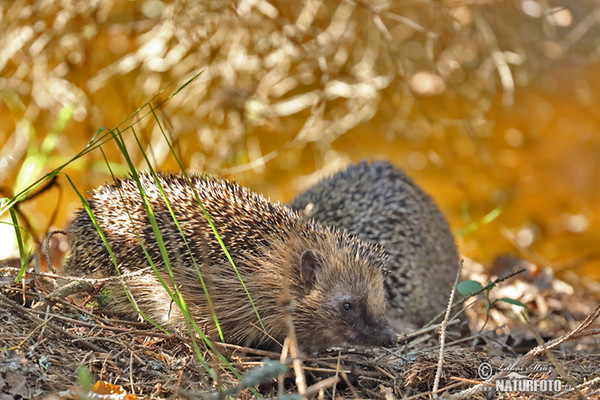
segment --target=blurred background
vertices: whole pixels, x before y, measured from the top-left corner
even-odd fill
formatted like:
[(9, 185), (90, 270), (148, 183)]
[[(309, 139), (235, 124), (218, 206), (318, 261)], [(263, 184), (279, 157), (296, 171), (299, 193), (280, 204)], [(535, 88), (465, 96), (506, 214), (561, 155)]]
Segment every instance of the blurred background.
[[(112, 1), (0, 0), (0, 197), (12, 197), (50, 171), (63, 165), (81, 151), (101, 127), (114, 128), (149, 100), (155, 106), (200, 72), (200, 76), (157, 109), (157, 118), (147, 117), (133, 126), (155, 166), (166, 171), (178, 169), (156, 121), (160, 121), (186, 168), (231, 178), (277, 201), (286, 202), (317, 179), (360, 159), (387, 159), (404, 169), (433, 196), (450, 221), (462, 254), (488, 265), (499, 255), (512, 254), (559, 271), (573, 271), (584, 277), (600, 278), (600, 4), (593, 0), (413, 0), (320, 0)], [(19, 207), (30, 231), (39, 242), (50, 229), (64, 228), (80, 202), (65, 178), (60, 176), (55, 185)], [(69, 163), (64, 169), (82, 192), (111, 179), (100, 151), (95, 150)], [(13, 227), (0, 224), (0, 260), (17, 254)], [(123, 157), (112, 142), (102, 146), (117, 173), (125, 173)], [(145, 163), (129, 130), (123, 134), (138, 167)]]

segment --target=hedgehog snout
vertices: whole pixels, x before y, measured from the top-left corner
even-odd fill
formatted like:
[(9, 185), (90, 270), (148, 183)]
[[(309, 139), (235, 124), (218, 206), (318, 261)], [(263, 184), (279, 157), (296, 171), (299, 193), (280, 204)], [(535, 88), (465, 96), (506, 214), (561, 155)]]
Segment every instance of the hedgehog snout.
[(392, 347), (397, 343), (398, 337), (395, 331), (388, 325), (387, 325), (382, 329), (381, 334), (382, 342), (381, 342), (383, 347)]

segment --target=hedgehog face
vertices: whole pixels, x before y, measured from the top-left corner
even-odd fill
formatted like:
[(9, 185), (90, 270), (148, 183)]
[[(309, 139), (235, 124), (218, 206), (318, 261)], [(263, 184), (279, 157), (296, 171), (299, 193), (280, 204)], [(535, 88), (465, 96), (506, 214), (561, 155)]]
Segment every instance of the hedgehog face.
[(392, 331), (384, 317), (378, 312), (374, 313), (373, 310), (369, 310), (367, 305), (368, 301), (364, 296), (336, 293), (338, 294), (330, 294), (328, 302), (323, 306), (329, 315), (333, 316), (329, 329), (336, 340), (343, 339), (344, 344), (350, 345), (373, 346), (379, 346), (392, 347), (396, 342), (397, 335)]
[(382, 275), (378, 266), (369, 265), (364, 259), (351, 257), (334, 260), (323, 257), (310, 250), (302, 252), (300, 263), (301, 278), (307, 294), (302, 301), (306, 315), (312, 316), (313, 324), (301, 324), (302, 327), (311, 326), (313, 332), (299, 332), (298, 338), (302, 339), (301, 346), (306, 349), (318, 350), (334, 346), (358, 345), (363, 346), (393, 346), (396, 341), (396, 335), (391, 329), (385, 317), (385, 300)]

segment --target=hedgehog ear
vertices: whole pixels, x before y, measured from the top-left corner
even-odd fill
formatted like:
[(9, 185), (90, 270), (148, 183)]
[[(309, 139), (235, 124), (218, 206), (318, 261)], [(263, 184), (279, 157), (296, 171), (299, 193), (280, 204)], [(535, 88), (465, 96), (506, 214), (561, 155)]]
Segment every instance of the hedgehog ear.
[(313, 287), (315, 282), (316, 270), (321, 267), (320, 261), (317, 255), (313, 251), (309, 250), (305, 250), (301, 255), (300, 266), (300, 276), (304, 287), (307, 293), (311, 291)]

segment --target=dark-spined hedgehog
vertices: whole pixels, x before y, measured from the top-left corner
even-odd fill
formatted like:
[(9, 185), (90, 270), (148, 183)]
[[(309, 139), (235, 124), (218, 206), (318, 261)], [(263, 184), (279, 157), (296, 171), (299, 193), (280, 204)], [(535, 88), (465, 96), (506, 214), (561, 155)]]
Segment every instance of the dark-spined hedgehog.
[[(189, 251), (151, 174), (140, 174), (140, 179), (165, 244), (177, 286), (197, 324), (211, 337), (216, 338), (216, 329), (193, 258), (198, 266), (207, 288), (219, 323), (226, 341), (235, 344), (273, 347), (273, 339), (281, 344), (288, 334), (283, 303), (292, 301), (292, 314), (299, 345), (304, 351), (317, 351), (333, 346), (360, 345), (394, 345), (396, 338), (385, 317), (385, 295), (382, 272), (386, 259), (384, 251), (378, 246), (365, 243), (352, 236), (307, 220), (285, 206), (270, 202), (260, 195), (227, 180), (191, 175), (190, 183), (180, 174), (159, 174), (158, 179), (189, 245)], [(129, 177), (95, 189), (88, 203), (114, 254), (121, 274), (147, 271), (125, 278), (125, 282), (140, 311), (160, 325), (185, 330), (185, 319), (154, 274), (140, 244), (140, 240), (169, 288), (173, 288), (136, 182)], [(81, 208), (72, 221), (70, 229), (71, 250), (65, 262), (65, 273), (74, 277), (89, 274), (103, 277), (117, 275), (113, 261), (86, 211)], [(232, 258), (262, 320), (262, 328), (240, 280), (219, 244), (194, 194), (195, 190)], [(118, 283), (113, 285), (113, 309), (136, 313)]]
[(386, 161), (370, 162), (363, 161), (318, 182), (296, 197), (289, 206), (298, 211), (306, 210), (306, 214), (324, 225), (338, 228), (367, 242), (379, 244), (384, 247), (389, 257), (385, 285), (388, 299), (387, 316), (394, 329), (403, 330), (423, 325), (445, 309), (458, 266), (458, 256), (455, 242), (447, 221), (432, 199), (401, 170)]

